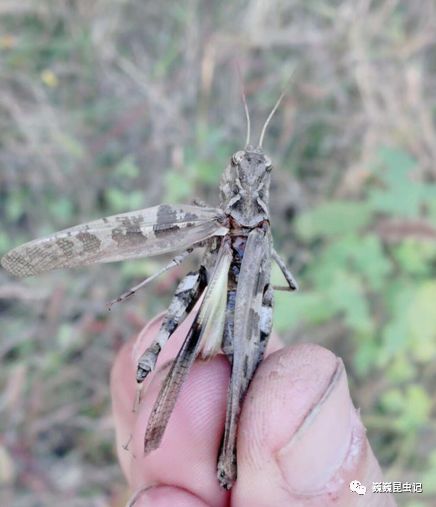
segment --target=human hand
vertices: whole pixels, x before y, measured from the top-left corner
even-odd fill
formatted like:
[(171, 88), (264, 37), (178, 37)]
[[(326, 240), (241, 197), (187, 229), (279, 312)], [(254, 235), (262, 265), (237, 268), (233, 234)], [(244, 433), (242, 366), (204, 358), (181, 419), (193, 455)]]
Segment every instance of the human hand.
[[(136, 492), (129, 505), (136, 507), (150, 506), (157, 507), (267, 507), (296, 506), (313, 507), (344, 506), (393, 507), (396, 503), (391, 495), (371, 493), (372, 481), (382, 481), (382, 474), (366, 438), (365, 430), (350, 398), (344, 366), (341, 360), (324, 348), (309, 344), (283, 348), (276, 336), (271, 338), (266, 357), (257, 370), (242, 407), (238, 436), (238, 478), (231, 491), (220, 489), (216, 476), (216, 462), (223, 430), (230, 369), (228, 362), (222, 355), (207, 361), (196, 361), (183, 387), (159, 449), (143, 457), (143, 440), (148, 417), (168, 368), (168, 361), (174, 358), (193, 319), (191, 314), (170, 340), (160, 355), (157, 370), (146, 379), (141, 404), (136, 413), (132, 412), (136, 390), (136, 359), (151, 341), (159, 329), (161, 316), (150, 322), (135, 341), (123, 346), (112, 369), (111, 384), (118, 456), (130, 488)], [(349, 482), (356, 479), (368, 487), (365, 496), (350, 491)], [(131, 437), (127, 452), (123, 447)]]

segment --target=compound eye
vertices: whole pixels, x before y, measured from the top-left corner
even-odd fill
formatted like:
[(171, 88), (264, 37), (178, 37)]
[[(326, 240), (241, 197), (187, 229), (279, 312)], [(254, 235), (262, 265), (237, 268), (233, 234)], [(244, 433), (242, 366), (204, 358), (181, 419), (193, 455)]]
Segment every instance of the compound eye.
[(272, 161), (267, 157), (265, 157), (265, 167), (266, 171), (270, 172), (272, 169)]
[(244, 151), (239, 151), (234, 154), (233, 155), (231, 160), (234, 165), (239, 165), (243, 159), (245, 154)]

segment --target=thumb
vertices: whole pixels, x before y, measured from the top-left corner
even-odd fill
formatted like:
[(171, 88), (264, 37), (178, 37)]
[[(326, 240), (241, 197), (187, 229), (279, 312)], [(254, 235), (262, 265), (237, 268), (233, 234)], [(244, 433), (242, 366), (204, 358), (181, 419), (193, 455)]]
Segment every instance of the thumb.
[[(238, 478), (233, 491), (233, 500), (235, 507), (250, 505), (254, 507), (291, 505), (309, 507), (348, 506), (396, 506), (392, 495), (372, 493), (372, 481), (382, 481), (382, 474), (367, 440), (364, 427), (350, 397), (345, 370), (342, 361), (324, 348), (314, 345), (301, 345), (282, 349), (269, 356), (261, 365), (251, 385), (242, 409), (238, 441)], [(365, 495), (350, 491), (350, 481), (358, 481), (367, 488)]]

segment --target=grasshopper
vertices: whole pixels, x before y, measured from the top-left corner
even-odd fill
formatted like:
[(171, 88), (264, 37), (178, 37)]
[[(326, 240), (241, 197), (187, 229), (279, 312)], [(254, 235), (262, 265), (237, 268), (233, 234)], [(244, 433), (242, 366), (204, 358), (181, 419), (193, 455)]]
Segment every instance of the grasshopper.
[[(231, 365), (231, 376), (228, 394), (224, 433), (217, 463), (217, 478), (222, 487), (230, 489), (237, 476), (236, 448), (238, 419), (244, 396), (259, 364), (263, 358), (271, 331), (274, 289), (297, 290), (295, 279), (273, 247), (268, 203), (272, 163), (261, 147), (268, 124), (282, 99), (282, 94), (266, 120), (256, 147), (250, 145), (250, 119), (245, 94), (243, 98), (247, 124), (246, 148), (233, 154), (222, 176), (219, 209), (202, 204), (184, 205), (161, 204), (157, 206), (104, 218), (63, 230), (48, 237), (28, 242), (8, 252), (1, 260), (2, 266), (13, 275), (24, 277), (60, 268), (70, 268), (102, 262), (109, 262), (174, 252), (182, 252), (161, 270), (123, 294), (113, 302), (124, 300), (160, 274), (180, 264), (195, 248), (204, 247), (204, 252), (199, 269), (184, 276), (178, 286), (156, 337), (138, 360), (136, 379), (139, 386), (155, 367), (159, 353), (176, 329), (202, 297), (201, 306), (177, 356), (162, 386), (150, 416), (144, 439), (144, 454), (158, 448), (182, 385), (196, 357), (209, 358), (221, 352), (226, 355)], [(277, 262), (287, 282), (287, 287), (273, 287), (270, 282), (271, 262)]]

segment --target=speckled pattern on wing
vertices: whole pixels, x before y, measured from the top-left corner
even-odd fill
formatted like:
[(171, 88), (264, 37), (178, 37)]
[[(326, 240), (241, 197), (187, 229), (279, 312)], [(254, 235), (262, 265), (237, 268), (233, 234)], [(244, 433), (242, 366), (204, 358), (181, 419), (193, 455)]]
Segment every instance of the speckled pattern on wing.
[(100, 262), (108, 262), (160, 254), (185, 249), (212, 236), (225, 234), (228, 230), (216, 220), (222, 215), (221, 210), (190, 205), (163, 205), (104, 218), (64, 230), (46, 238), (38, 239), (19, 246), (6, 254), (1, 261), (2, 266), (12, 274), (22, 277), (33, 275), (59, 268), (68, 268)]
[(262, 358), (270, 330), (263, 337), (261, 326), (262, 304), (265, 290), (269, 284), (271, 265), (271, 248), (272, 240), (269, 228), (265, 231), (257, 227), (249, 233), (241, 266), (236, 293), (233, 334), (233, 356), (231, 376), (227, 405), (226, 421), (222, 446), (217, 468), (219, 482), (226, 489), (230, 489), (236, 477), (236, 447), (237, 425), (242, 400), (258, 365)]

